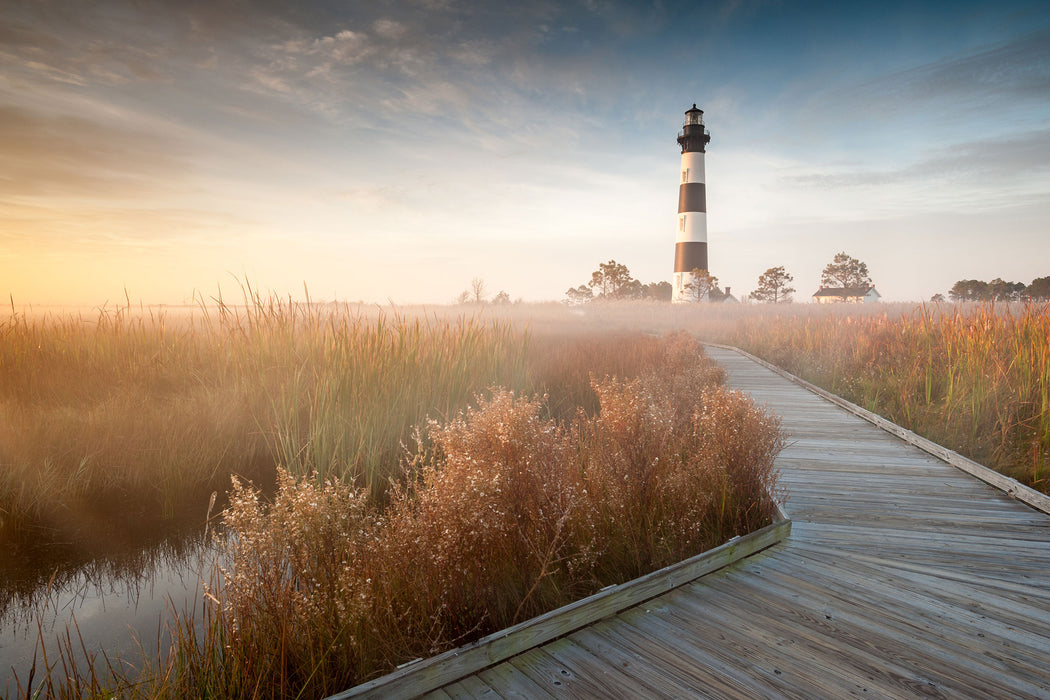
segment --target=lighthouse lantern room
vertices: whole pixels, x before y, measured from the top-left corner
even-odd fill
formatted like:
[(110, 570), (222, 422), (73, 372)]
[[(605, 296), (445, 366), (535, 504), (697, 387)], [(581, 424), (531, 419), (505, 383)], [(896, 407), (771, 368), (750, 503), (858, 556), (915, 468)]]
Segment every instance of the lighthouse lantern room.
[(710, 135), (703, 124), (703, 112), (694, 103), (692, 108), (685, 112), (685, 124), (677, 139), (682, 150), (677, 232), (676, 239), (672, 301), (676, 302), (697, 301), (704, 300), (705, 295), (698, 295), (692, 285), (694, 281), (693, 270), (708, 271), (706, 205), (705, 170), (704, 159), (707, 145), (710, 141)]

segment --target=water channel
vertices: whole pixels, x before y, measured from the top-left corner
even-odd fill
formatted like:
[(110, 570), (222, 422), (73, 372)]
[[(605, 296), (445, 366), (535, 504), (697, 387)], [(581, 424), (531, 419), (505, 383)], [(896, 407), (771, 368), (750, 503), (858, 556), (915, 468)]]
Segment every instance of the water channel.
[(210, 578), (217, 553), (212, 535), (199, 532), (173, 536), (145, 545), (109, 552), (95, 558), (73, 557), (61, 543), (43, 541), (33, 544), (0, 545), (0, 697), (14, 697), (21, 683), (23, 691), (35, 660), (37, 669), (34, 684), (37, 688), (44, 668), (42, 644), (52, 665), (58, 662), (60, 645), (68, 635), (78, 661), (84, 661), (81, 647), (104, 663), (103, 652), (113, 662), (118, 657), (140, 668), (144, 658), (153, 661), (167, 640), (166, 625), (173, 609), (199, 620), (202, 582)]

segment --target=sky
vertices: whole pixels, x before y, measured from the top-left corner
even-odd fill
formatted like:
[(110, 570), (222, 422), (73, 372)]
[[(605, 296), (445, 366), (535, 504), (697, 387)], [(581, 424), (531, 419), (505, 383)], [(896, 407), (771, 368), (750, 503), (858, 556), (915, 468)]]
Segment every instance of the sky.
[(1028, 282), (1050, 274), (1050, 8), (1046, 0), (983, 2), (791, 2), (727, 0), (689, 2), (418, 0), (251, 2), (244, 0), (4, 0), (0, 21), (0, 289), (17, 305), (183, 304), (219, 293), (237, 298), (242, 283), (283, 296), (383, 304), (450, 303), (478, 277), (489, 291), (528, 301), (557, 300), (612, 258), (645, 283), (671, 279), (681, 156), (675, 140), (687, 109), (697, 103), (712, 137), (706, 156), (709, 260), (712, 274), (737, 297), (749, 292), (765, 269), (782, 265), (793, 275), (796, 301), (809, 301), (824, 268), (840, 250), (865, 262), (884, 301), (925, 300), (963, 278)]

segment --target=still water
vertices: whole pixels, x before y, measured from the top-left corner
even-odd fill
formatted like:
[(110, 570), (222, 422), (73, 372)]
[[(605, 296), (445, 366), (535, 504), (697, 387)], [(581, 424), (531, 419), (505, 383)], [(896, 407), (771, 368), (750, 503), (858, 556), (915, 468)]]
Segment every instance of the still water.
[[(36, 655), (37, 671), (35, 685), (40, 681), (43, 664), (41, 646), (42, 639), (51, 665), (58, 660), (59, 641), (69, 635), (80, 658), (80, 638), (89, 654), (107, 654), (112, 662), (118, 657), (140, 668), (144, 657), (154, 661), (158, 650), (165, 651), (167, 638), (166, 625), (173, 609), (193, 616), (199, 622), (202, 582), (209, 579), (218, 553), (211, 536), (197, 535), (172, 544), (164, 543), (130, 553), (122, 558), (97, 560), (74, 566), (56, 566), (49, 574), (39, 568), (16, 567), (10, 558), (3, 564), (0, 581), (0, 697), (14, 696), (18, 688), (16, 677), (25, 685)], [(10, 551), (0, 551), (0, 556), (11, 557)]]

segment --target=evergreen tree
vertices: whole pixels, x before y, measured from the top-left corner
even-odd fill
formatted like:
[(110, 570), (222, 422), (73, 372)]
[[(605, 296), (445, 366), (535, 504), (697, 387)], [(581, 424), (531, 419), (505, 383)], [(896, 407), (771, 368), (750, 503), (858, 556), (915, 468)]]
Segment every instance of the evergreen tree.
[(748, 295), (752, 300), (771, 303), (791, 303), (790, 295), (796, 291), (793, 287), (788, 286), (793, 280), (793, 276), (786, 272), (783, 266), (768, 269), (759, 277), (757, 288)]
[(833, 261), (826, 266), (822, 272), (821, 283), (822, 287), (839, 288), (867, 288), (873, 285), (867, 267), (864, 262), (850, 256), (843, 251), (834, 256)]

